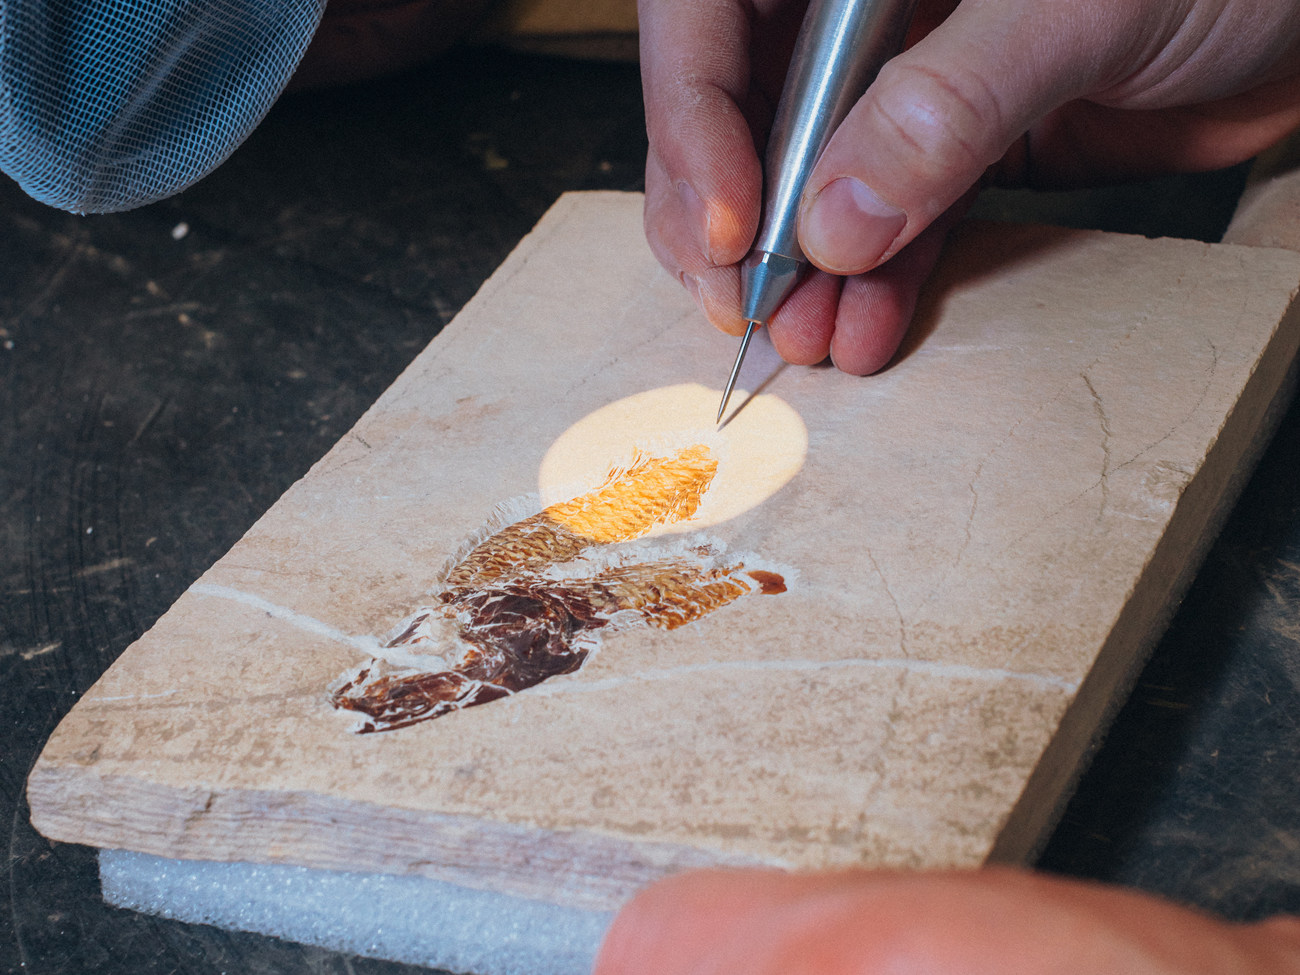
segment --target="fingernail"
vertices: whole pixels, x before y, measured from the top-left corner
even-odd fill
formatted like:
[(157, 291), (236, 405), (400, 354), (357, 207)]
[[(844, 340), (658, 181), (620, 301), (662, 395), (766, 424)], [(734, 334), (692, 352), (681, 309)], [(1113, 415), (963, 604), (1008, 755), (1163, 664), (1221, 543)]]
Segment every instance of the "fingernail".
[(906, 223), (906, 213), (882, 200), (860, 180), (842, 176), (830, 182), (816, 195), (807, 209), (800, 225), (800, 240), (809, 257), (825, 269), (840, 273), (857, 273), (874, 266), (902, 231)]
[(688, 224), (695, 237), (702, 254), (710, 265), (714, 263), (711, 255), (709, 217), (708, 210), (703, 201), (690, 184), (681, 180), (675, 185)]

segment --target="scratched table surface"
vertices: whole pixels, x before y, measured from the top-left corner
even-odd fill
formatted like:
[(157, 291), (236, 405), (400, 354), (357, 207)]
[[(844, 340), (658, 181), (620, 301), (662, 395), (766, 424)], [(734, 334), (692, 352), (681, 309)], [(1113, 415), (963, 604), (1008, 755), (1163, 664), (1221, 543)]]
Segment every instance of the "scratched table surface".
[[(43, 742), (80, 694), (341, 435), (452, 316), (561, 192), (576, 189), (640, 189), (645, 142), (637, 72), (631, 65), (556, 60), (490, 49), (460, 52), (412, 74), (346, 89), (288, 96), (226, 166), (174, 200), (120, 216), (77, 218), (33, 204), (6, 180), (0, 186), (0, 817), (4, 829), (0, 892), (0, 969), (7, 973), (399, 973), (416, 968), (114, 910), (100, 901), (94, 851), (48, 842), (30, 828), (23, 785)], [(1293, 407), (1071, 803), (1040, 864), (1046, 869), (1135, 886), (1238, 919), (1300, 911), (1300, 407)], [(1225, 227), (1244, 179), (1240, 170), (1107, 190), (1042, 196), (1003, 192), (980, 201), (982, 215), (1214, 241)]]

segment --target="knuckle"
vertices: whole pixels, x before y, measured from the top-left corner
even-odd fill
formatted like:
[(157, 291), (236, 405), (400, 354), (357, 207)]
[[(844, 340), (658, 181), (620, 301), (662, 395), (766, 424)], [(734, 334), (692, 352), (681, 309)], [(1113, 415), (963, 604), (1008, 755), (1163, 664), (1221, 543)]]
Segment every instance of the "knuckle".
[(886, 129), (894, 134), (893, 152), (901, 156), (912, 176), (942, 182), (980, 174), (1000, 156), (996, 138), (1007, 126), (995, 91), (980, 74), (958, 69), (951, 72), (939, 71), (927, 65), (904, 62), (888, 65), (877, 83), (880, 89), (873, 108)]

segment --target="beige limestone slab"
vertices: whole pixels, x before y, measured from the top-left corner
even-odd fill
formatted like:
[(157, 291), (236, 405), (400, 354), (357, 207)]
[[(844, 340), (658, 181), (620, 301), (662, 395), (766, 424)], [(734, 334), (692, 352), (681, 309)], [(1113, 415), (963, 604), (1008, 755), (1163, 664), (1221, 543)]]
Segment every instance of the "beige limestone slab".
[(1253, 163), (1243, 192), (1231, 222), (1223, 237), (1224, 242), (1286, 249), (1300, 251), (1300, 131), (1296, 131), (1258, 157)]
[(635, 0), (503, 0), (495, 5), (492, 20), (505, 24), (512, 33), (523, 35), (561, 36), (608, 34), (635, 34), (637, 30), (637, 17)]
[(554, 55), (632, 61), (637, 60), (637, 12), (635, 0), (498, 0), (479, 32), (483, 38), (521, 48)]
[[(54, 733), (28, 783), (34, 824), (51, 838), (175, 857), (267, 861), (423, 875), (580, 906), (613, 906), (658, 874), (700, 863), (764, 863), (799, 868), (968, 865), (1027, 856), (1050, 825), (1089, 746), (1180, 594), (1241, 474), (1300, 338), (1292, 303), (1300, 280), (1300, 254), (1030, 226), (969, 225), (955, 235), (900, 361), (870, 379), (782, 365), (761, 338), (749, 355), (733, 421), (715, 434), (712, 413), (737, 341), (713, 331), (644, 246), (638, 195), (601, 193), (564, 196), (454, 321), (347, 434), (103, 676)], [(351, 717), (330, 708), (326, 687), (422, 599), (450, 555), (501, 501), (535, 492), (548, 450), (595, 412), (636, 394), (687, 404), (662, 413), (663, 442), (710, 442), (720, 454), (719, 483), (768, 450), (801, 466), (757, 504), (699, 532), (788, 573), (787, 593), (745, 597), (681, 629), (618, 632), (577, 672), (482, 706), (395, 731), (355, 735)], [(779, 401), (799, 422), (774, 421), (762, 403)]]

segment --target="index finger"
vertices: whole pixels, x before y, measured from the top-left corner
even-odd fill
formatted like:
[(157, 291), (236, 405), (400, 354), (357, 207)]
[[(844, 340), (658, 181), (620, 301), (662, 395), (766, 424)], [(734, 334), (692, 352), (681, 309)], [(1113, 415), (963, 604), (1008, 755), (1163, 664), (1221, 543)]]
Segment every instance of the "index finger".
[(697, 274), (707, 268), (732, 264), (742, 258), (756, 230), (761, 186), (760, 168), (751, 130), (742, 108), (749, 96), (752, 5), (736, 0), (641, 0), (639, 5), (642, 75), (651, 159), (647, 177), (647, 228), (661, 260), (677, 265), (669, 269)]

